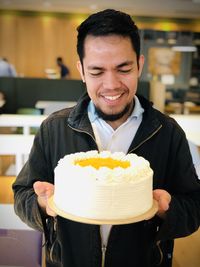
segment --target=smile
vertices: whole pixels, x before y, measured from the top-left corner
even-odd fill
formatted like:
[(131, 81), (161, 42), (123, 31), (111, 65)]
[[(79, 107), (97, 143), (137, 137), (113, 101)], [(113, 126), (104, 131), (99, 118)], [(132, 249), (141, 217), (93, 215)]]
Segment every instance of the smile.
[(105, 99), (113, 101), (118, 99), (119, 97), (120, 99), (121, 94), (114, 96), (104, 96)]

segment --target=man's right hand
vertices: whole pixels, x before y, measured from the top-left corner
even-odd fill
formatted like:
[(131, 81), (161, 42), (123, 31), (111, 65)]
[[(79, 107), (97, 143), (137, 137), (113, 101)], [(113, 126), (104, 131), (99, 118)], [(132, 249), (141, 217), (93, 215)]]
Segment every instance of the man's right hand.
[(39, 205), (46, 214), (50, 216), (55, 216), (57, 215), (48, 205), (47, 199), (51, 196), (53, 195), (54, 191), (54, 185), (50, 183), (46, 182), (42, 182), (38, 181), (34, 183), (33, 186), (35, 192), (38, 197), (38, 203)]

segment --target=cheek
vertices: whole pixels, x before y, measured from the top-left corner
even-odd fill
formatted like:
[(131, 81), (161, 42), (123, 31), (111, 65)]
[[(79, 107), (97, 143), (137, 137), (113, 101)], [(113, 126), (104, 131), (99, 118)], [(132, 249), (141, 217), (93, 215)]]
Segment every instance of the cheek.
[(86, 89), (90, 98), (92, 99), (96, 98), (96, 96), (98, 92), (98, 88), (97, 84), (91, 81), (87, 81), (86, 84)]
[(133, 93), (134, 95), (137, 89), (138, 84), (138, 80), (137, 79), (133, 79), (131, 76), (129, 79), (124, 80), (124, 82), (123, 82), (125, 86), (129, 89), (131, 96)]
[(88, 92), (89, 96), (91, 94), (93, 95), (97, 94), (98, 90), (101, 86), (101, 82), (97, 79), (86, 79), (86, 88)]

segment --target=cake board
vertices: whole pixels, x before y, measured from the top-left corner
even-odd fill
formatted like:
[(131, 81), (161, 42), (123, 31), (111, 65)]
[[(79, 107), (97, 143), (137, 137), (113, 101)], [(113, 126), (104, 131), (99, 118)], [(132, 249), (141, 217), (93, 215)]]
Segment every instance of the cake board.
[(53, 198), (53, 196), (51, 196), (48, 200), (48, 204), (51, 209), (58, 215), (64, 218), (74, 221), (82, 223), (100, 225), (110, 224), (113, 225), (118, 225), (134, 223), (145, 220), (148, 220), (154, 216), (158, 210), (158, 204), (156, 200), (153, 200), (153, 204), (150, 210), (149, 210), (141, 215), (126, 219), (110, 220), (103, 220), (91, 219), (83, 217), (76, 216), (65, 212), (59, 209), (55, 204)]

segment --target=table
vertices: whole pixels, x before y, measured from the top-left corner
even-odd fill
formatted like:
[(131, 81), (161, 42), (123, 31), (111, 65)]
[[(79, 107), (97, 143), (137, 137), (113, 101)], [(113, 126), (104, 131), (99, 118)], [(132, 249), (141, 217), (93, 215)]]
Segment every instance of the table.
[(200, 147), (200, 115), (189, 115), (175, 114), (171, 114), (170, 117), (174, 118), (182, 128), (185, 131), (187, 139), (197, 146)]
[(61, 105), (65, 105), (65, 107), (70, 107), (76, 105), (77, 102), (73, 101), (54, 101), (44, 100), (40, 100), (36, 102), (35, 107), (40, 109), (44, 109), (50, 105), (53, 104)]
[(70, 107), (75, 106), (77, 102), (73, 101), (52, 101), (40, 100), (36, 102), (35, 107), (42, 110), (44, 114), (48, 115), (52, 113), (61, 109), (67, 108)]
[(0, 127), (22, 127), (23, 129), (23, 134), (26, 135), (30, 134), (30, 128), (33, 127), (39, 127), (44, 119), (48, 118), (47, 117), (46, 115), (31, 115), (13, 114), (1, 114), (0, 117)]

